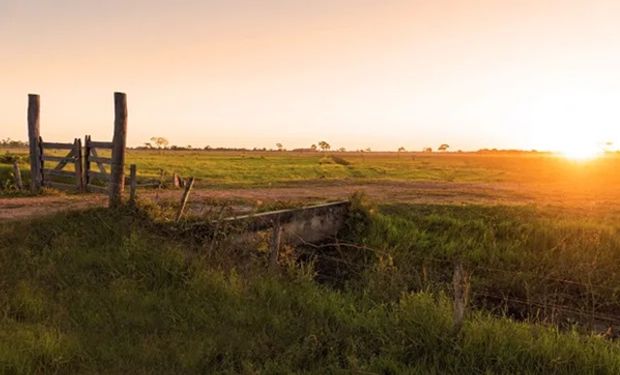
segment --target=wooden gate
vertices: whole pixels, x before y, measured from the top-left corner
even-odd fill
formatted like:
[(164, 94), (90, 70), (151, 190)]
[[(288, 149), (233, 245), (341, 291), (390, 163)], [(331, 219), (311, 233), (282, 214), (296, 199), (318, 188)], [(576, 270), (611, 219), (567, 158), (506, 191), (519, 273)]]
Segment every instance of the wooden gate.
[[(85, 136), (84, 165), (84, 171), (86, 191), (98, 192), (109, 192), (110, 178), (111, 175), (106, 166), (111, 169), (111, 165), (112, 161), (111, 157), (107, 157), (101, 156), (98, 150), (111, 150), (113, 149), (113, 142), (92, 141), (90, 135)], [(91, 164), (95, 164), (97, 169), (92, 171)]]
[[(100, 142), (92, 141), (88, 135), (85, 143), (85, 160), (83, 160), (81, 139), (75, 139), (73, 144), (65, 143), (44, 143), (40, 136), (40, 95), (28, 94), (28, 127), (31, 174), (31, 192), (37, 194), (42, 186), (48, 186), (61, 188), (74, 187), (66, 182), (67, 177), (74, 177), (77, 191), (103, 191), (109, 193), (109, 207), (116, 207), (122, 204), (122, 194), (124, 190), (125, 182), (124, 170), (128, 113), (126, 93), (114, 92), (114, 133), (112, 142)], [(44, 153), (49, 149), (69, 150), (68, 155), (62, 156)], [(97, 149), (107, 149), (111, 150), (109, 157), (98, 154)], [(59, 162), (54, 168), (45, 169), (43, 164), (47, 162)], [(62, 170), (69, 164), (74, 164), (74, 171), (66, 171)], [(99, 172), (91, 170), (91, 163), (96, 163)], [(52, 177), (64, 178), (63, 182), (53, 181)], [(94, 185), (94, 181), (99, 181), (102, 185)], [(104, 167), (109, 164), (110, 172)]]
[[(76, 190), (80, 192), (84, 191), (84, 187), (82, 171), (82, 144), (79, 138), (74, 139), (74, 143), (67, 143), (45, 142), (39, 137), (41, 182), (41, 186), (56, 188), (66, 190)], [(51, 155), (50, 150), (70, 150), (65, 156)], [(57, 164), (51, 168), (46, 168), (46, 162), (57, 162)], [(73, 165), (74, 169), (72, 172), (64, 169), (69, 165)], [(68, 183), (73, 179), (74, 183)]]

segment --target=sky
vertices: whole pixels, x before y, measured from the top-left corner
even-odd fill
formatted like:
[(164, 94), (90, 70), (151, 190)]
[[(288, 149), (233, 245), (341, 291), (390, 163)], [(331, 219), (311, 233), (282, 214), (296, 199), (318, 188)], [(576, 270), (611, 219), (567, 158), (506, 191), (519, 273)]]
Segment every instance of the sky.
[(41, 94), (41, 134), (46, 141), (68, 141), (90, 133), (95, 140), (112, 139), (114, 90), (128, 94), (129, 116), (128, 145), (140, 145), (154, 136), (167, 137), (175, 145), (246, 147), (274, 147), (278, 142), (290, 149), (326, 140), (333, 148), (391, 150), (402, 146), (411, 151), (448, 142), (452, 149), (507, 148), (554, 150), (597, 146), (609, 141), (620, 143), (620, 0), (605, 0), (176, 0), (0, 0), (0, 138), (27, 139), (26, 110), (28, 92)]

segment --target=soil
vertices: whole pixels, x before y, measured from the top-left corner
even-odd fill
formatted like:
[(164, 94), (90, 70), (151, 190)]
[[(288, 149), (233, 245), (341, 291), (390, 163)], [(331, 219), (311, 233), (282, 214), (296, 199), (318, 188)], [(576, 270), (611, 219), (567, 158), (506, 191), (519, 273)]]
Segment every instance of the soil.
[[(193, 208), (214, 199), (225, 199), (267, 203), (277, 201), (312, 203), (343, 199), (358, 191), (364, 192), (371, 200), (384, 203), (470, 204), (495, 205), (528, 205), (532, 204), (558, 206), (570, 206), (582, 209), (609, 208), (617, 208), (618, 193), (614, 191), (601, 191), (581, 190), (556, 184), (550, 185), (495, 183), (418, 182), (379, 182), (370, 184), (336, 183), (321, 185), (286, 187), (218, 189), (194, 190), (190, 198)], [(19, 220), (37, 217), (63, 211), (106, 206), (107, 196), (99, 194), (63, 194), (61, 195), (45, 195), (33, 197), (10, 197), (0, 198), (0, 220)], [(138, 192), (142, 198), (160, 200), (180, 200), (181, 190), (143, 190)]]

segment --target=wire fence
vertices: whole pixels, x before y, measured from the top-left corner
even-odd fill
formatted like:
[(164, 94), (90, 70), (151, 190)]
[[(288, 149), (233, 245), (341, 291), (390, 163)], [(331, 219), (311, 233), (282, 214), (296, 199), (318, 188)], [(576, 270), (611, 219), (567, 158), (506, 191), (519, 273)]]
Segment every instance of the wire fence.
[[(507, 304), (524, 306), (567, 316), (577, 316), (592, 321), (604, 322), (620, 326), (620, 314), (610, 314), (598, 310), (602, 307), (607, 307), (611, 310), (619, 311), (620, 295), (620, 285), (616, 288), (608, 286), (582, 282), (559, 277), (549, 276), (532, 271), (508, 269), (479, 265), (469, 265), (468, 270), (471, 274), (498, 273), (504, 275), (506, 280), (517, 283), (523, 280), (532, 279), (549, 282), (551, 286), (559, 284), (579, 287), (586, 296), (599, 296), (607, 298), (608, 303), (595, 306), (589, 305), (578, 308), (573, 305), (560, 304), (549, 301), (561, 297), (560, 291), (556, 289), (538, 298), (523, 298), (516, 296), (513, 290), (503, 294), (495, 293), (478, 285), (478, 289), (472, 291), (473, 300), (488, 299)], [(317, 250), (340, 248), (346, 248), (371, 252), (379, 256), (393, 256), (389, 251), (373, 248), (369, 246), (339, 241), (317, 245), (301, 241), (304, 246)], [(425, 254), (420, 256), (420, 265), (430, 262), (437, 264), (449, 276), (457, 259), (441, 258)], [(321, 254), (320, 258), (340, 264), (348, 266), (350, 272), (360, 274), (359, 265), (344, 258), (333, 255)], [(566, 294), (564, 299), (580, 298), (574, 294)], [(301, 252), (308, 254), (307, 250)], [(447, 284), (449, 280), (443, 280)]]

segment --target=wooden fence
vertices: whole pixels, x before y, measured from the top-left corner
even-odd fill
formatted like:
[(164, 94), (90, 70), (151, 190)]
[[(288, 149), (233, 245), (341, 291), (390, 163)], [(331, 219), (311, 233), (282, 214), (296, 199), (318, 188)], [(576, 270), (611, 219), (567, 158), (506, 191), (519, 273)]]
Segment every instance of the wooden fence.
[[(125, 184), (125, 175), (124, 171), (128, 113), (126, 95), (122, 93), (114, 93), (115, 115), (113, 141), (109, 142), (92, 141), (90, 136), (85, 137), (84, 150), (80, 139), (76, 138), (73, 143), (44, 142), (40, 135), (40, 95), (28, 94), (28, 127), (30, 151), (31, 181), (31, 189), (32, 193), (38, 193), (43, 186), (65, 189), (74, 189), (80, 192), (87, 191), (108, 192), (110, 206), (118, 206), (121, 202), (121, 197)], [(48, 150), (69, 150), (65, 156), (51, 155)], [(98, 149), (111, 149), (111, 157), (103, 157), (98, 154)], [(46, 168), (46, 162), (58, 162), (53, 168)], [(73, 171), (63, 170), (66, 166), (71, 164), (75, 167)], [(97, 172), (91, 169), (93, 162), (98, 167)], [(74, 180), (73, 184), (66, 183), (69, 178)], [(97, 179), (103, 186), (93, 184)], [(110, 169), (109, 174), (106, 167), (108, 164)]]
[[(110, 174), (106, 166), (111, 167), (112, 159), (108, 157), (102, 157), (97, 150), (105, 149), (110, 150), (114, 147), (112, 142), (92, 141), (91, 136), (87, 135), (85, 138), (84, 161), (84, 172), (86, 191), (91, 191), (108, 192), (109, 190)], [(96, 165), (96, 170), (91, 170), (92, 164)], [(101, 185), (94, 184), (95, 181), (99, 182)]]
[[(41, 186), (50, 187), (66, 190), (74, 190), (80, 192), (84, 191), (84, 187), (82, 169), (82, 151), (81, 140), (76, 138), (73, 143), (66, 143), (44, 142), (39, 136), (40, 156), (40, 182)], [(69, 150), (65, 156), (54, 156), (45, 152), (50, 150)], [(51, 168), (46, 168), (46, 162), (58, 163)], [(68, 165), (73, 165), (74, 169), (73, 171), (64, 170)], [(72, 179), (74, 183), (69, 183)]]

